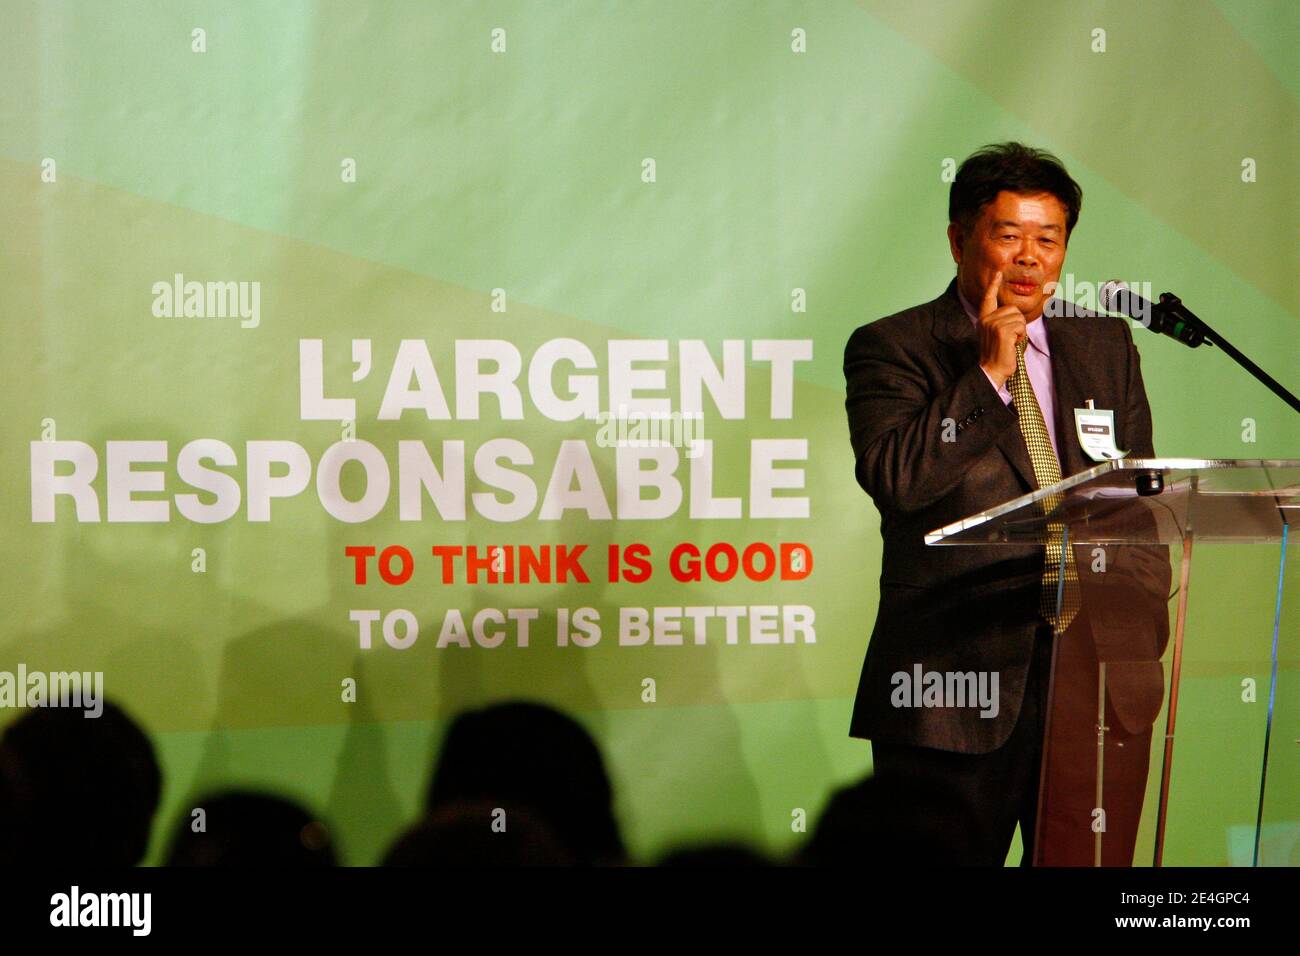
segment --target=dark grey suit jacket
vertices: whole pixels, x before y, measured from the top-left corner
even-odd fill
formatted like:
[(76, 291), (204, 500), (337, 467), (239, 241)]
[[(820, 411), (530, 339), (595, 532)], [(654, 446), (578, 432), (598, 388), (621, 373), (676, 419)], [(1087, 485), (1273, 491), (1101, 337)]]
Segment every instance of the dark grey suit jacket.
[[(850, 736), (966, 753), (986, 753), (1002, 745), (1016, 723), (1040, 615), (1038, 609), (1044, 554), (1042, 545), (926, 546), (925, 533), (1038, 489), (1014, 407), (1004, 403), (979, 366), (978, 332), (959, 301), (955, 279), (938, 299), (857, 328), (845, 350), (846, 406), (857, 480), (880, 510), (883, 547), (879, 605), (854, 706)], [(1171, 576), (1167, 545), (1109, 546), (1106, 574), (1092, 573), (1093, 545), (1074, 548), (1085, 605), (1068, 633), (1087, 628), (1100, 660), (1130, 662), (1107, 671), (1110, 700), (1125, 729), (1137, 733), (1151, 726), (1163, 699), (1163, 675), (1158, 662), (1169, 636), (1168, 599)], [(1078, 311), (1073, 316), (1043, 317), (1049, 337), (1062, 476), (1095, 466), (1078, 444), (1072, 410), (1089, 399), (1115, 412), (1116, 443), (1134, 458), (1153, 458), (1152, 423), (1137, 353), (1127, 320)], [(911, 672), (918, 662), (926, 672), (998, 672), (1000, 697), (997, 717), (981, 717), (977, 707), (894, 707), (894, 673)]]

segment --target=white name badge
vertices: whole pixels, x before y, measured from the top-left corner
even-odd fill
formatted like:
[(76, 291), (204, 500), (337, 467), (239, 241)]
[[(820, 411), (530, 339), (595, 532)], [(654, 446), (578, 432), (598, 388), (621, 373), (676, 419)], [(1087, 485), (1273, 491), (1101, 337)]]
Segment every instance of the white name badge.
[(1092, 460), (1099, 462), (1121, 459), (1127, 456), (1130, 452), (1116, 448), (1113, 410), (1089, 408), (1074, 408), (1076, 431), (1081, 447)]

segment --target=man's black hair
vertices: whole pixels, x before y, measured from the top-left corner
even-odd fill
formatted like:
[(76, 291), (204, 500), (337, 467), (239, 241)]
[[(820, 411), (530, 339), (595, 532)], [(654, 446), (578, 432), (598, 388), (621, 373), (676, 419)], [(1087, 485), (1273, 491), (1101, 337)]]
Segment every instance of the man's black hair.
[(1066, 209), (1066, 239), (1072, 231), (1078, 219), (1082, 201), (1082, 189), (1070, 176), (1059, 159), (1049, 152), (1013, 142), (985, 146), (963, 161), (951, 186), (949, 198), (949, 221), (957, 224), (961, 237), (965, 238), (984, 207), (1002, 191), (1024, 194), (1047, 193), (1057, 198)]

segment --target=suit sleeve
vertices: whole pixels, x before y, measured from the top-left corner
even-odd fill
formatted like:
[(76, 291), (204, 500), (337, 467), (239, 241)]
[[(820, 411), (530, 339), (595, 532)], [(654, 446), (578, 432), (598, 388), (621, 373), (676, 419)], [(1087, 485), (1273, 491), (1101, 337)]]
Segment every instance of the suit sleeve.
[(972, 365), (942, 390), (935, 391), (917, 358), (906, 349), (906, 343), (883, 334), (875, 322), (855, 330), (846, 347), (844, 366), (847, 393), (846, 406), (857, 481), (883, 511), (909, 512), (923, 509), (944, 497), (958, 485), (967, 469), (986, 453), (1006, 427), (1016, 427), (1016, 420), (978, 364)]
[(1128, 355), (1127, 379), (1125, 392), (1127, 400), (1126, 420), (1128, 433), (1125, 437), (1131, 455), (1136, 458), (1154, 458), (1152, 418), (1141, 371), (1140, 355), (1133, 340), (1129, 321), (1121, 319)]
[[(1172, 576), (1168, 544), (1138, 545), (1117, 545), (1113, 550), (1113, 558), (1105, 574), (1089, 575), (1093, 582), (1104, 587), (1098, 598), (1103, 602), (1112, 626), (1120, 627), (1123, 616), (1144, 608), (1154, 622), (1157, 654), (1162, 653), (1169, 636), (1168, 605)], [(1125, 389), (1126, 412), (1124, 441), (1132, 458), (1155, 458), (1151, 414), (1142, 376), (1139, 353), (1133, 341), (1129, 324), (1125, 319), (1122, 323), (1128, 356)], [(1147, 513), (1142, 520), (1148, 533), (1154, 538), (1155, 519)]]
[[(1137, 546), (1129, 549), (1134, 560), (1133, 572), (1140, 582), (1144, 592), (1150, 597), (1157, 622), (1158, 646), (1162, 651), (1168, 636), (1168, 603), (1172, 579), (1172, 570), (1168, 544), (1158, 544), (1149, 546)], [(1133, 452), (1145, 458), (1156, 458), (1153, 440), (1152, 417), (1141, 371), (1140, 355), (1133, 341), (1129, 321), (1122, 321), (1129, 357), (1129, 370), (1127, 386), (1127, 395), (1129, 407), (1128, 420)], [(1155, 520), (1151, 518), (1154, 534)]]

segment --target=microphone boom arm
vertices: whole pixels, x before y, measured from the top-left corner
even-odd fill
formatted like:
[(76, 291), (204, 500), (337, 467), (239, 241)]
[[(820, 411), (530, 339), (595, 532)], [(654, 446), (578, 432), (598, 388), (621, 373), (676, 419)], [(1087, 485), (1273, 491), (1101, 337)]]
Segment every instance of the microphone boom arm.
[(1168, 334), (1192, 348), (1206, 343), (1217, 346), (1287, 403), (1295, 412), (1300, 413), (1300, 400), (1187, 308), (1176, 295), (1167, 292), (1161, 294), (1158, 303), (1153, 303), (1151, 322), (1148, 327), (1153, 331)]

